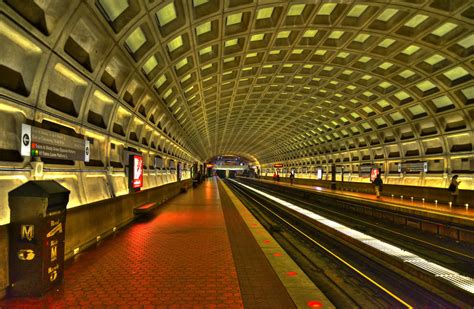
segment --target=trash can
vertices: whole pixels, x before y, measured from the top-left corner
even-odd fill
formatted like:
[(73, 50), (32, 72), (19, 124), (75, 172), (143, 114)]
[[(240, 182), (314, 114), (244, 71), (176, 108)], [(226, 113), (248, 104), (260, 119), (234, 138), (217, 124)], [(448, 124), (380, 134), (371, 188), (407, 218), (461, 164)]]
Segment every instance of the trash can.
[(30, 181), (9, 192), (9, 204), (11, 221), (9, 225), (9, 270), (10, 284), (9, 295), (14, 296), (41, 296), (54, 285), (63, 281), (66, 207), (69, 199), (70, 191), (53, 180), (44, 181)]

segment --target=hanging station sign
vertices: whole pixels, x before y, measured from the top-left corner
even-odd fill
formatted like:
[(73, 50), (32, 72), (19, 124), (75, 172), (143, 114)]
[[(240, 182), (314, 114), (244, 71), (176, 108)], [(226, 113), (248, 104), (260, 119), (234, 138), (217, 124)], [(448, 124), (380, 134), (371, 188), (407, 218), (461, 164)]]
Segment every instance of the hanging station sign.
[(76, 138), (63, 134), (25, 124), (22, 124), (21, 137), (21, 147), (20, 152), (22, 156), (28, 156), (44, 158), (81, 161), (89, 162), (90, 154), (90, 142), (87, 140)]

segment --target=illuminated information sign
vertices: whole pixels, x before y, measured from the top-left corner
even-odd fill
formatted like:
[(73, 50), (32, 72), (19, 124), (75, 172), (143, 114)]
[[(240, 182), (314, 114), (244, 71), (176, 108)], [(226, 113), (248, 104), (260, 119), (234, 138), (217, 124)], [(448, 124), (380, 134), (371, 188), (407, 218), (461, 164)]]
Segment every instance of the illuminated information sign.
[(21, 150), (20, 152), (22, 156), (28, 156), (45, 158), (82, 161), (89, 162), (90, 154), (90, 142), (87, 140), (76, 138), (63, 134), (32, 126), (26, 124), (22, 124), (21, 141)]
[(370, 174), (370, 181), (373, 182), (374, 182), (377, 177), (380, 173), (380, 169), (376, 168), (372, 168)]
[(133, 189), (138, 189), (142, 187), (143, 185), (143, 168), (144, 166), (143, 157), (138, 155), (134, 155), (132, 156), (131, 157), (131, 163), (129, 167), (130, 169), (131, 181), (131, 185)]

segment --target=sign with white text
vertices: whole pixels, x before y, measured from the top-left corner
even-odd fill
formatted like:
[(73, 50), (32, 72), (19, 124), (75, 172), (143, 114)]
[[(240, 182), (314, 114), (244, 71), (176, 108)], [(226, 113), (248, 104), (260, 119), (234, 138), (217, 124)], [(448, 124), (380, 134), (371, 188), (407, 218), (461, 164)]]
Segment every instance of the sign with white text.
[(317, 168), (316, 173), (316, 179), (321, 180), (323, 175), (323, 171), (322, 168)]
[(81, 161), (89, 162), (90, 154), (90, 141), (73, 137), (63, 134), (32, 126), (26, 124), (22, 124), (21, 141), (21, 147), (20, 152), (22, 156), (28, 156), (44, 158)]
[(427, 172), (428, 170), (428, 166), (427, 162), (415, 162), (411, 163), (400, 163), (398, 166), (398, 172)]

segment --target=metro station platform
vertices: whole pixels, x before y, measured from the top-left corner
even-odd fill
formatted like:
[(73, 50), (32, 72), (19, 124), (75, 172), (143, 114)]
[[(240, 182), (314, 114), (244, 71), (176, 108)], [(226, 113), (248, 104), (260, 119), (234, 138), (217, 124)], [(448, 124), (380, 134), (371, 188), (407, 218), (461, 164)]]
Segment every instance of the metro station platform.
[(474, 204), (467, 207), (463, 206), (453, 207), (446, 203), (436, 203), (429, 201), (412, 200), (410, 196), (404, 196), (403, 198), (399, 195), (390, 196), (382, 195), (379, 198), (374, 194), (359, 192), (332, 189), (319, 186), (297, 184), (293, 184), (286, 182), (278, 182), (271, 180), (259, 179), (259, 181), (275, 184), (280, 186), (293, 187), (313, 191), (321, 192), (325, 194), (336, 195), (339, 197), (350, 198), (372, 202), (376, 202), (380, 204), (393, 205), (401, 209), (420, 210), (428, 214), (434, 212), (449, 216), (454, 216), (474, 220)]
[[(459, 242), (474, 243), (474, 212), (473, 205), (458, 207), (452, 207), (445, 201), (437, 203), (431, 202), (437, 197), (428, 195), (429, 199), (422, 201), (418, 195), (412, 201), (409, 190), (405, 191), (405, 196), (385, 194), (378, 198), (374, 193), (367, 193), (370, 184), (363, 184), (359, 187), (366, 192), (332, 189), (327, 186), (320, 186), (316, 184), (292, 184), (285, 178), (278, 181), (261, 178), (242, 178), (242, 180), (258, 183), (288, 196), (297, 196), (309, 199), (314, 203), (319, 204), (323, 203), (330, 208), (337, 208), (346, 213), (357, 214), (369, 217), (376, 221), (381, 220), (403, 227), (426, 232), (426, 236), (435, 235), (439, 238), (449, 238)], [(357, 189), (357, 184), (349, 183), (352, 189)], [(435, 194), (440, 195), (440, 189), (435, 189)], [(420, 194), (425, 192), (420, 188)], [(449, 195), (447, 189), (445, 195)]]
[(331, 308), (331, 304), (287, 255), (228, 189), (213, 178), (162, 205), (151, 214), (141, 217), (129, 225), (66, 262), (64, 282), (41, 298), (11, 298), (0, 301), (0, 308), (20, 308), (122, 306), (162, 308), (298, 308), (304, 307), (317, 308)]

